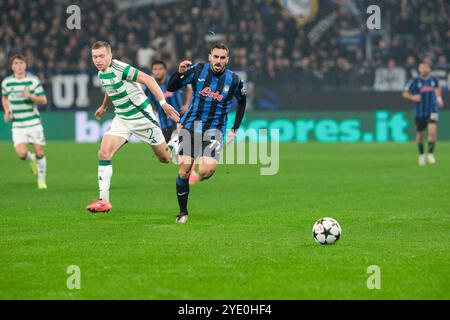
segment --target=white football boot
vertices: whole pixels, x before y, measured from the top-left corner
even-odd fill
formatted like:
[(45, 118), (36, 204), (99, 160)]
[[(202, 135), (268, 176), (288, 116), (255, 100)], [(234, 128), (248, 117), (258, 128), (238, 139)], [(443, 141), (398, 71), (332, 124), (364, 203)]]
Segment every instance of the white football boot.
[(420, 154), (422, 155), (419, 155), (418, 162), (419, 166), (425, 166), (426, 164), (426, 159), (424, 154)]
[(427, 162), (431, 165), (432, 165), (436, 164), (436, 160), (433, 154), (431, 153), (427, 155)]
[(180, 213), (180, 214), (176, 216), (176, 223), (180, 223), (183, 224), (187, 222), (188, 218), (188, 214)]

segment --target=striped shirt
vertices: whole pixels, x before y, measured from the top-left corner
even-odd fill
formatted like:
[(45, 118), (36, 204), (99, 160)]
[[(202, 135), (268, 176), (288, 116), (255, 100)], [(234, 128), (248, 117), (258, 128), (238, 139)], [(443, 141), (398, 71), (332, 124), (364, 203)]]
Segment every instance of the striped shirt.
[(157, 121), (153, 119), (151, 104), (141, 87), (136, 81), (139, 70), (125, 63), (115, 59), (113, 59), (110, 66), (104, 71), (99, 71), (98, 76), (101, 82), (102, 87), (109, 97), (115, 108), (115, 115), (123, 120), (130, 121), (146, 118), (157, 125)]
[(439, 87), (438, 80), (435, 76), (431, 76), (426, 79), (424, 79), (419, 76), (411, 80), (410, 80), (406, 86), (405, 91), (409, 92), (412, 94), (421, 94), (421, 102), (414, 102), (415, 110), (415, 117), (426, 117), (433, 113), (437, 113), (439, 110), (437, 102), (437, 98), (435, 93), (435, 89)]
[(12, 75), (5, 78), (2, 82), (1, 86), (2, 96), (7, 97), (12, 114), (13, 114), (12, 123), (13, 128), (26, 128), (41, 125), (39, 112), (36, 104), (30, 99), (25, 98), (24, 91), (28, 87), (29, 92), (37, 96), (41, 96), (45, 95), (45, 92), (39, 78), (32, 74), (26, 73), (24, 78), (18, 79)]
[(200, 128), (194, 128), (194, 123), (198, 123), (201, 125), (201, 131), (205, 132), (212, 129), (221, 131), (224, 137), (227, 126), (228, 113), (230, 112), (232, 100), (234, 96), (238, 101), (246, 99), (246, 92), (243, 81), (237, 74), (228, 69), (219, 75), (214, 74), (209, 63), (205, 64), (202, 63), (191, 66), (181, 78), (181, 87), (191, 84), (193, 89), (193, 96), (191, 100), (190, 105), (180, 121), (181, 124), (184, 128), (195, 131), (199, 130)]
[[(173, 106), (175, 110), (179, 112), (183, 105), (183, 100), (181, 96), (181, 89), (175, 92), (171, 92), (167, 90), (167, 84), (170, 77), (166, 77), (166, 81), (163, 83), (158, 83), (158, 84), (162, 91), (167, 101), (167, 103)], [(159, 122), (162, 129), (170, 128), (176, 125), (176, 124), (172, 119), (168, 118), (158, 101), (156, 97), (147, 88), (145, 91), (146, 94), (153, 103), (158, 112), (159, 118)]]

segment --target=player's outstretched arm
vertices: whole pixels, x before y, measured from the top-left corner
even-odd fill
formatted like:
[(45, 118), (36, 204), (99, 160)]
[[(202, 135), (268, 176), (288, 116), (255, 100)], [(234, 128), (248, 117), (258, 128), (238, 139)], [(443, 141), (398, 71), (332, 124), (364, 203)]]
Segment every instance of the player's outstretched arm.
[(244, 82), (241, 80), (239, 80), (239, 86), (238, 84), (237, 89), (234, 93), (234, 95), (238, 101), (237, 109), (234, 124), (231, 130), (229, 130), (227, 139), (226, 143), (227, 145), (233, 141), (236, 136), (236, 132), (239, 128), (243, 119), (246, 107), (247, 101), (247, 92), (244, 86)]
[(178, 71), (173, 74), (171, 76), (167, 85), (167, 90), (171, 92), (174, 92), (189, 84), (190, 83), (192, 83), (194, 75), (194, 68), (189, 68), (192, 66), (192, 62), (188, 60), (184, 60), (186, 61), (181, 62), (179, 66)]
[(106, 92), (102, 103), (100, 107), (96, 110), (95, 114), (95, 118), (98, 120), (100, 120), (104, 115), (110, 103), (110, 99), (108, 95), (107, 96)]
[(172, 74), (168, 82), (167, 87), (166, 87), (168, 91), (173, 92), (174, 92), (182, 88), (182, 81), (181, 83), (182, 78), (180, 77), (184, 76), (178, 72), (174, 72), (176, 73)]
[(181, 62), (179, 66), (178, 71), (181, 74), (185, 74), (188, 69), (192, 64), (193, 63), (189, 60), (185, 60)]
[(421, 95), (417, 93), (419, 92), (417, 86), (416, 81), (412, 79), (410, 80), (409, 80), (406, 86), (402, 95), (405, 99), (415, 102), (420, 102), (421, 100)]
[(234, 124), (231, 130), (229, 130), (227, 139), (226, 143), (227, 145), (233, 141), (236, 136), (236, 132), (239, 128), (242, 122), (245, 113), (246, 105), (246, 98), (244, 95), (238, 102), (236, 114)]
[(438, 88), (435, 88), (435, 92), (437, 100), (438, 106), (439, 108), (443, 108), (444, 106), (443, 100), (442, 97), (442, 89), (440, 87), (436, 87)]
[(145, 85), (159, 102), (162, 108), (168, 117), (174, 121), (178, 123), (180, 119), (179, 114), (171, 105), (166, 102), (164, 95), (161, 89), (155, 79), (142, 71), (138, 71), (137, 79), (136, 80), (137, 82)]
[(227, 145), (231, 143), (234, 139), (236, 136), (236, 132), (239, 128), (241, 125), (242, 119), (244, 119), (245, 108), (247, 105), (247, 91), (244, 86), (244, 82), (240, 78), (239, 80), (239, 84), (236, 89), (234, 93), (234, 95), (238, 101), (237, 109), (236, 112), (236, 116), (234, 119), (234, 124), (232, 129), (228, 131)]
[(421, 97), (420, 94), (413, 94), (407, 91), (406, 91), (404, 92), (403, 93), (403, 98), (410, 100), (414, 102), (419, 102), (421, 101)]
[(7, 97), (3, 96), (2, 99), (2, 104), (4, 111), (4, 120), (5, 122), (9, 122), (12, 118), (11, 108), (10, 110), (9, 106), (9, 102)]

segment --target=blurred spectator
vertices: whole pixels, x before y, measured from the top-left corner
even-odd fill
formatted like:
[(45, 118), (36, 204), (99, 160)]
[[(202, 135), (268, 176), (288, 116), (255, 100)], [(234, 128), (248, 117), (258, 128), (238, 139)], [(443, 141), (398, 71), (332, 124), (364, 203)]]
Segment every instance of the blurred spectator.
[(373, 88), (374, 80), (374, 71), (372, 66), (369, 60), (364, 60), (364, 61), (361, 67), (357, 70), (358, 76), (358, 82), (361, 90), (365, 91), (369, 91)]
[[(289, 83), (295, 82), (298, 90), (349, 90), (373, 88), (373, 79), (376, 78), (375, 88), (380, 91), (403, 87), (403, 79), (415, 75), (418, 61), (426, 57), (435, 65), (434, 69), (443, 84), (448, 86), (448, 69), (447, 60), (450, 54), (450, 7), (447, 0), (424, 1), (420, 0), (409, 1), (385, 0), (379, 3), (383, 12), (382, 29), (373, 46), (368, 45), (372, 36), (365, 26), (366, 8), (373, 3), (369, 0), (335, 1), (321, 0), (318, 14), (309, 24), (300, 25), (282, 5), (282, 1), (270, 0), (184, 0), (161, 5), (146, 5), (119, 10), (114, 0), (80, 0), (76, 3), (81, 7), (81, 30), (68, 30), (66, 26), (68, 0), (1, 0), (0, 8), (0, 79), (10, 72), (6, 59), (15, 52), (23, 52), (27, 57), (30, 71), (38, 73), (44, 81), (54, 74), (84, 72), (92, 74), (96, 72), (90, 61), (90, 45), (97, 40), (108, 40), (112, 45), (115, 57), (143, 68), (148, 67), (154, 59), (164, 59), (173, 71), (181, 60), (189, 59), (194, 62), (205, 61), (212, 41), (225, 41), (231, 49), (230, 68), (248, 72), (249, 80), (255, 83), (279, 81)], [(335, 23), (321, 31), (311, 41), (311, 30), (329, 16), (336, 18)], [(393, 66), (392, 58), (398, 62)]]
[(415, 57), (412, 55), (411, 55), (407, 57), (405, 65), (406, 75), (409, 80), (418, 76), (418, 72), (417, 70), (418, 64)]
[(389, 59), (388, 63), (387, 68), (377, 68), (375, 75), (375, 80), (374, 89), (378, 91), (403, 91), (406, 81), (406, 73), (404, 69), (397, 66), (394, 59)]
[(432, 72), (434, 76), (436, 76), (439, 80), (439, 84), (443, 89), (447, 90), (449, 89), (450, 73), (449, 74), (450, 67), (447, 61), (447, 57), (444, 55), (440, 55), (438, 58), (436, 65), (432, 68)]
[(312, 69), (310, 59), (307, 57), (305, 57), (301, 59), (300, 64), (296, 71), (297, 75), (296, 80), (297, 80), (299, 84), (301, 89), (305, 91), (310, 91), (314, 89), (314, 86), (317, 79), (316, 78)]

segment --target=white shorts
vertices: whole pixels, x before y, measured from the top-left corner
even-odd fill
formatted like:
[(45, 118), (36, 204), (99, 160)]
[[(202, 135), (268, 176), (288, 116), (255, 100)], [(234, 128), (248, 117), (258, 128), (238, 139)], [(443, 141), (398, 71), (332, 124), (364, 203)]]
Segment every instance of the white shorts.
[(133, 120), (127, 121), (120, 118), (116, 116), (113, 120), (109, 129), (104, 135), (109, 135), (121, 137), (128, 141), (132, 134), (144, 142), (153, 145), (159, 145), (165, 143), (165, 139), (161, 130), (160, 127), (145, 118), (137, 120)]
[(14, 147), (20, 144), (35, 144), (45, 146), (46, 144), (44, 132), (42, 125), (32, 126), (34, 127), (24, 128), (12, 128), (12, 136)]

